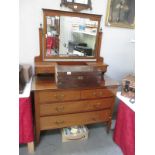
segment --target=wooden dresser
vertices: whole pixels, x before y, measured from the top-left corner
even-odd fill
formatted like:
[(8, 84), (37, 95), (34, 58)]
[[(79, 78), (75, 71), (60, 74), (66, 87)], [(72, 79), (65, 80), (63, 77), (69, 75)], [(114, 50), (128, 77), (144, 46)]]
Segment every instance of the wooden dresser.
[[(77, 12), (71, 12), (56, 10), (43, 9), (43, 29), (42, 26), (39, 29), (40, 55), (35, 57), (34, 61), (35, 75), (32, 82), (32, 89), (34, 94), (35, 114), (35, 125), (36, 141), (39, 142), (40, 134), (41, 131), (46, 130), (67, 127), (77, 125), (91, 124), (94, 123), (103, 122), (107, 123), (107, 131), (109, 131), (111, 123), (117, 87), (117, 82), (112, 81), (108, 78), (104, 77), (104, 74), (107, 70), (108, 65), (104, 63), (104, 58), (100, 56), (100, 51), (102, 40), (102, 32), (100, 28), (101, 15), (89, 14)], [(90, 87), (90, 83), (86, 79), (85, 87), (80, 87), (76, 88), (70, 87), (71, 81), (67, 79), (67, 88), (57, 87), (56, 82), (55, 75), (57, 75), (57, 71), (56, 67), (60, 62), (64, 65), (73, 64), (77, 66), (83, 64), (87, 66), (92, 67), (96, 70), (101, 73), (101, 80), (99, 84), (92, 87)], [(68, 69), (67, 74), (71, 75), (73, 73)], [(83, 77), (79, 76), (78, 79), (82, 81)], [(67, 39), (66, 36), (70, 36), (72, 37)], [(89, 75), (89, 80), (93, 77)]]
[(43, 77), (39, 77), (37, 76), (33, 78), (32, 87), (33, 92), (34, 91), (35, 109), (35, 113), (36, 135), (36, 141), (39, 142), (40, 134), (41, 131), (46, 130), (66, 127), (76, 125), (90, 124), (94, 123), (103, 122), (107, 123), (107, 131), (109, 131), (111, 123), (113, 110), (115, 101), (115, 97), (117, 89), (117, 83), (105, 77), (105, 82), (98, 87), (89, 88), (71, 89), (58, 89), (54, 81), (55, 80), (51, 76)]

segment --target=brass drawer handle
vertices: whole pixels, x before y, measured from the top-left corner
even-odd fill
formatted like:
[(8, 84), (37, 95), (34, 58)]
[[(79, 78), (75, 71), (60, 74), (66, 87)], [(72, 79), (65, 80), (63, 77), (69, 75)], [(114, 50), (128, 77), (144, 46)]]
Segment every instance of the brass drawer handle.
[(64, 94), (60, 94), (58, 97), (59, 100), (64, 100), (62, 99), (66, 96)]
[(93, 95), (96, 96), (97, 95), (96, 92), (93, 92)]
[(101, 104), (102, 103), (98, 103), (94, 105), (93, 104), (93, 108), (98, 108), (96, 109), (100, 108)]
[(109, 116), (109, 120), (112, 120), (112, 116)]
[(92, 118), (92, 121), (96, 121), (96, 118)]
[(66, 96), (63, 94), (60, 95), (62, 98)]
[(57, 99), (57, 94), (54, 95), (55, 99)]
[(56, 121), (55, 124), (60, 125), (64, 124), (64, 121)]
[(62, 99), (66, 96), (63, 94), (59, 94), (61, 95), (54, 95), (55, 98), (59, 100), (64, 100)]
[(56, 107), (56, 111), (59, 112), (63, 112), (64, 110), (64, 106), (60, 107)]
[(50, 71), (51, 70), (44, 70), (45, 73), (46, 71), (46, 73)]
[(103, 92), (99, 92), (99, 95), (102, 96), (103, 94)]

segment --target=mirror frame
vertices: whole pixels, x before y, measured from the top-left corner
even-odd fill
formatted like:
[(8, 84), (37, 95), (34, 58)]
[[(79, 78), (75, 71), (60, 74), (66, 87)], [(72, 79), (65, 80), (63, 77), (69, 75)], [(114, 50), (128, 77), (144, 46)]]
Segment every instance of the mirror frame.
[[(57, 10), (43, 9), (43, 60), (46, 61), (61, 61), (62, 59), (65, 60), (70, 61), (70, 59), (72, 59), (76, 61), (81, 60), (85, 60), (96, 61), (100, 54), (100, 49), (98, 48), (100, 48), (98, 44), (99, 40), (100, 36), (99, 38), (100, 27), (100, 23), (102, 15), (90, 14), (75, 12), (70, 12)], [(67, 57), (63, 56), (65, 57), (59, 56), (46, 56), (46, 35), (45, 35), (47, 32), (47, 24), (46, 17), (48, 16), (68, 16), (72, 17), (89, 18), (91, 20), (97, 21), (98, 22), (98, 26), (96, 38), (95, 48), (94, 53), (95, 51), (95, 56), (90, 58), (89, 56), (89, 58), (85, 56), (82, 57), (78, 56), (68, 56), (70, 57), (65, 56)]]

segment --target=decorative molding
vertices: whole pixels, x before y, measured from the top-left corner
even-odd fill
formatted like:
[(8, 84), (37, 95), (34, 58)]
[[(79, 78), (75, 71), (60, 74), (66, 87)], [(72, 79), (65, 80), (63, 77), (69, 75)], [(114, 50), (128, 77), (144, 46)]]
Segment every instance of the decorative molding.
[(60, 5), (61, 7), (64, 6), (69, 8), (73, 10), (73, 11), (77, 11), (77, 12), (88, 9), (92, 10), (92, 5), (91, 0), (88, 0), (88, 3), (87, 4), (83, 3), (85, 4), (81, 3), (77, 3), (77, 1), (75, 4), (74, 0), (72, 0), (72, 3), (70, 0), (70, 2), (66, 0), (61, 0), (61, 4)]

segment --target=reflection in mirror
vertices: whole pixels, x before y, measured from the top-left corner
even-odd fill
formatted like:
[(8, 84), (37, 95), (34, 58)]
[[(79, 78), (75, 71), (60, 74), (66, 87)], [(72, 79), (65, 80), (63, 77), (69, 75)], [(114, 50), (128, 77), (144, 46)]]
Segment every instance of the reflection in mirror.
[(46, 56), (54, 56), (56, 55), (62, 57), (77, 56), (81, 56), (94, 57), (95, 55), (96, 38), (98, 26), (98, 22), (97, 21), (93, 21), (89, 19), (85, 18), (73, 17), (64, 16), (60, 16), (60, 18), (58, 17), (47, 17), (47, 28), (46, 47)]
[(59, 18), (58, 16), (52, 17), (47, 16), (46, 19), (47, 17), (47, 27), (46, 42), (46, 56), (54, 55), (58, 55), (59, 47), (59, 24), (60, 26)]

